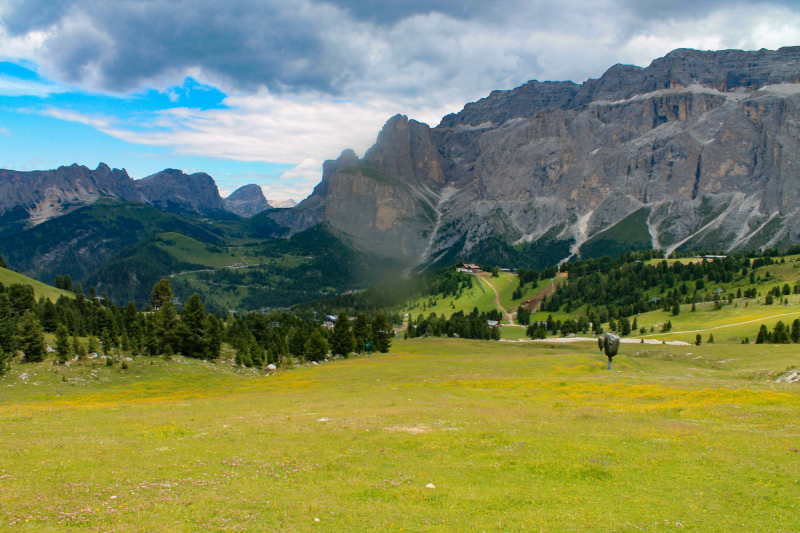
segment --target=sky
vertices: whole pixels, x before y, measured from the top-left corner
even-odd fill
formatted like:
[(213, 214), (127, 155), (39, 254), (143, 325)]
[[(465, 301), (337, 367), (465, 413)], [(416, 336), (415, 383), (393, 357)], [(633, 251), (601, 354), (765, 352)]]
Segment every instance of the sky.
[(800, 2), (796, 0), (559, 0), (329, 0), (0, 0), (0, 169), (39, 170), (77, 163), (95, 168), (101, 161), (138, 179), (170, 167), (213, 175), (224, 197), (246, 183), (261, 184), (268, 199), (304, 199), (321, 179), (322, 162), (352, 147), (360, 157), (372, 145), (386, 120), (399, 112), (435, 127), (443, 116), (496, 90), (513, 88), (533, 79), (586, 81), (618, 63), (646, 66), (675, 48), (720, 49), (773, 49), (800, 44)]

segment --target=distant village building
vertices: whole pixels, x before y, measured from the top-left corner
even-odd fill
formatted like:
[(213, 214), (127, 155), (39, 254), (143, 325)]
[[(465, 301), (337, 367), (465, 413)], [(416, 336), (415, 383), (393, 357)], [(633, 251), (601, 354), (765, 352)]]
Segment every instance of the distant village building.
[(491, 320), (487, 320), (487, 323), (490, 328), (498, 327), (502, 327), (502, 323), (498, 321)]
[(327, 321), (334, 323), (335, 321), (336, 323), (337, 317), (333, 315), (326, 315)]
[(244, 263), (236, 263), (227, 267), (232, 269), (235, 268), (242, 268), (246, 266)]
[(466, 273), (478, 273), (482, 272), (482, 271), (478, 265), (465, 263), (462, 267), (458, 268), (459, 272)]

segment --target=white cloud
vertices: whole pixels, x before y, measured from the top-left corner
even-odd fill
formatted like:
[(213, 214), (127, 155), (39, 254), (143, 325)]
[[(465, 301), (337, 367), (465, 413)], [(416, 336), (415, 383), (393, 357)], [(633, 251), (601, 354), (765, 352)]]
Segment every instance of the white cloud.
[[(177, 153), (237, 160), (297, 164), (294, 169), (262, 185), (270, 199), (303, 198), (321, 178), (321, 163), (350, 147), (362, 156), (387, 119), (398, 112), (435, 126), (442, 116), (497, 89), (511, 89), (531, 79), (580, 81), (598, 76), (615, 63), (632, 63), (643, 67), (676, 47), (766, 49), (800, 44), (800, 14), (795, 6), (758, 2), (666, 3), (662, 6), (618, 0), (570, 0), (563, 2), (509, 1), (502, 10), (482, 3), (469, 17), (409, 9), (409, 15), (382, 25), (353, 16), (329, 3), (268, 1), (251, 4), (238, 0), (229, 4), (262, 18), (219, 17), (227, 9), (217, 2), (199, 2), (191, 15), (171, 20), (184, 3), (127, 4), (119, 8), (121, 20), (130, 21), (114, 32), (100, 22), (117, 14), (104, 3), (81, 2), (55, 25), (11, 38), (0, 26), (0, 56), (29, 58), (50, 66), (52, 72), (84, 87), (124, 87), (137, 84), (157, 86), (172, 99), (178, 94), (168, 89), (187, 75), (227, 91), (226, 109), (171, 109), (131, 124), (100, 113), (89, 116), (66, 110), (46, 109), (47, 115), (88, 124), (119, 139), (140, 144), (170, 148)], [(15, 85), (0, 76), (0, 94), (48, 89)], [(152, 29), (141, 14), (151, 9), (164, 14)], [(195, 35), (194, 28), (207, 28), (194, 42), (176, 41), (176, 35)], [(307, 35), (279, 27), (299, 23)], [(283, 57), (274, 50), (293, 45)]]

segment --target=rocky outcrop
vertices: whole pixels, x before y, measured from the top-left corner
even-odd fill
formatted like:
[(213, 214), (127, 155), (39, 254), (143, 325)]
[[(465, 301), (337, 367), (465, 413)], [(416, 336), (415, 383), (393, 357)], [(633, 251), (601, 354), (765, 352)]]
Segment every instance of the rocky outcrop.
[(374, 146), (359, 160), (350, 150), (326, 164), (322, 181), (309, 198), (289, 213), (275, 214), (275, 220), (297, 231), (324, 220), (355, 245), (413, 263), (434, 263), (438, 257), (467, 256), (490, 238), (512, 245), (555, 243), (569, 254), (598, 255), (639, 247), (734, 250), (762, 246), (785, 246), (800, 239), (800, 47), (750, 52), (677, 50), (643, 68), (618, 64), (598, 79), (582, 83), (533, 81), (510, 91), (498, 91), (446, 118), (434, 129), (400, 115), (388, 120)]
[(278, 200), (274, 200), (266, 199), (267, 203), (273, 208), (283, 208), (283, 209), (296, 207), (298, 204), (294, 199)]
[(245, 218), (249, 218), (263, 211), (274, 208), (268, 202), (264, 196), (261, 187), (255, 184), (249, 184), (240, 188), (235, 191), (223, 201), (224, 208), (229, 211)]
[(210, 214), (223, 210), (223, 202), (213, 178), (206, 173), (197, 173), (188, 175), (179, 170), (173, 169), (167, 169), (158, 173), (134, 182), (136, 189), (150, 205), (160, 209), (175, 212), (203, 214)]
[(187, 175), (178, 170), (168, 169), (140, 180), (132, 180), (125, 170), (112, 169), (102, 162), (96, 170), (74, 164), (70, 166), (46, 171), (21, 172), (9, 170), (0, 170), (0, 223), (15, 222), (26, 225), (35, 225), (93, 203), (99, 198), (104, 197), (146, 203), (160, 209), (195, 214), (212, 214), (224, 209), (214, 180), (205, 173)]

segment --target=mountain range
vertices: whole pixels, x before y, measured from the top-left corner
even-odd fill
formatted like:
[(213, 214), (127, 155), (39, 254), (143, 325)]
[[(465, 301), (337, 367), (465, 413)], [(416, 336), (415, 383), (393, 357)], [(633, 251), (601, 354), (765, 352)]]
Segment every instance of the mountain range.
[(284, 207), (266, 199), (259, 185), (246, 185), (223, 200), (212, 178), (203, 173), (189, 175), (171, 168), (138, 181), (102, 163), (95, 171), (78, 165), (37, 172), (0, 171), (0, 249), (32, 275), (51, 276), (59, 257), (71, 256), (73, 265), (95, 248), (101, 250), (79, 274), (86, 279), (121, 249), (102, 232), (84, 231), (76, 221), (71, 226), (80, 236), (57, 243), (38, 227), (57, 217), (73, 217), (103, 199), (93, 220), (109, 218), (124, 227), (122, 210), (108, 215), (109, 202), (123, 203), (128, 214), (137, 204), (171, 216), (141, 215), (137, 231), (123, 230), (125, 247), (178, 227), (213, 246), (233, 240), (288, 238), (323, 224), (333, 236), (357, 252), (392, 260), (397, 265), (422, 268), (461, 259), (510, 266), (546, 267), (576, 257), (595, 257), (642, 249), (735, 251), (759, 247), (787, 247), (800, 239), (800, 46), (770, 51), (703, 51), (678, 49), (646, 66), (616, 65), (599, 77), (580, 83), (531, 81), (512, 90), (494, 92), (431, 127), (402, 115), (391, 117), (377, 136), (377, 141), (361, 158), (351, 149), (324, 164), (321, 182), (300, 205)]
[(477, 260), (488, 257), (544, 265), (577, 256), (591, 257), (640, 248), (737, 250), (769, 246), (785, 247), (800, 240), (799, 186), (800, 167), (800, 46), (770, 51), (718, 51), (676, 50), (645, 68), (616, 64), (600, 78), (581, 83), (532, 81), (511, 91), (497, 91), (443, 119), (435, 129), (401, 115), (391, 117), (362, 159), (348, 149), (337, 160), (325, 162), (323, 177), (313, 194), (292, 211), (270, 214), (275, 221), (295, 232), (325, 221), (355, 245), (413, 264), (430, 264), (460, 257)]

